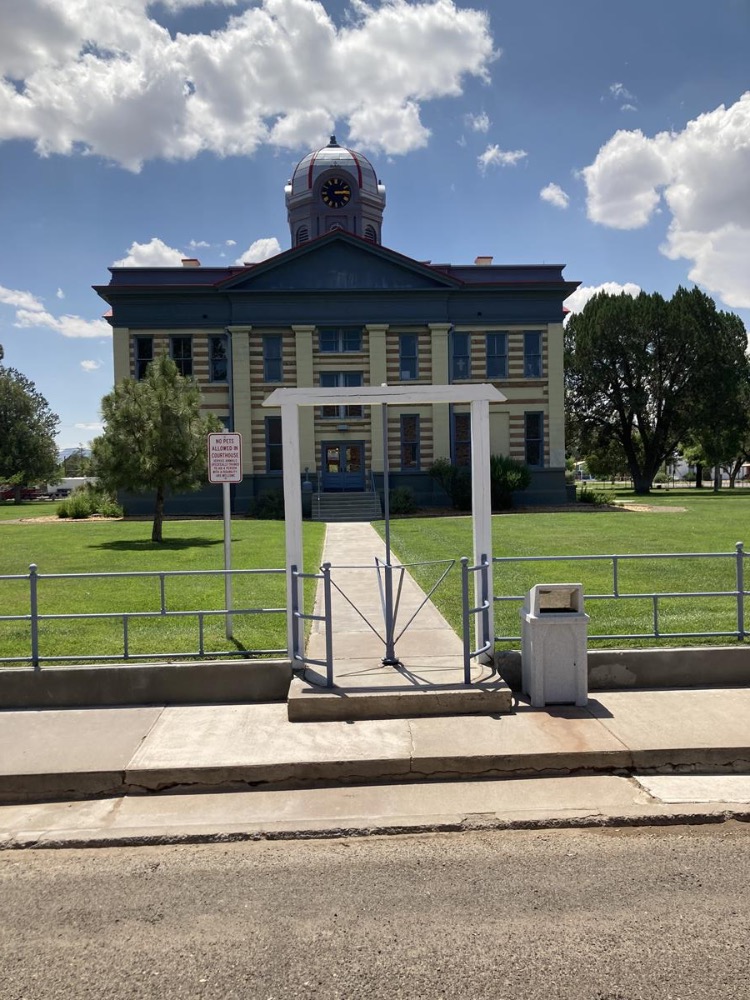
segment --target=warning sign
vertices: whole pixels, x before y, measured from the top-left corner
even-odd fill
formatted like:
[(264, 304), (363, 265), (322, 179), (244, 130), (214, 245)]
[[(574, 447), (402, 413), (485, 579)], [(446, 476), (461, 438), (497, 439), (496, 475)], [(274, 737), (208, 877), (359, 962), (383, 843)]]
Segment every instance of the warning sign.
[(242, 442), (240, 433), (211, 433), (208, 437), (208, 451), (209, 483), (238, 483), (242, 481)]

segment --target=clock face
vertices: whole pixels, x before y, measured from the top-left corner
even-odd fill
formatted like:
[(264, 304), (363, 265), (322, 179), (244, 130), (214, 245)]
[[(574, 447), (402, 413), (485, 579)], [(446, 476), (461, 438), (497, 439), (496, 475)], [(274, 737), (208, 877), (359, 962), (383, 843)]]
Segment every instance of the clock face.
[(332, 177), (325, 181), (321, 188), (321, 196), (324, 203), (331, 208), (341, 208), (349, 202), (352, 193), (349, 183), (344, 179), (337, 177)]

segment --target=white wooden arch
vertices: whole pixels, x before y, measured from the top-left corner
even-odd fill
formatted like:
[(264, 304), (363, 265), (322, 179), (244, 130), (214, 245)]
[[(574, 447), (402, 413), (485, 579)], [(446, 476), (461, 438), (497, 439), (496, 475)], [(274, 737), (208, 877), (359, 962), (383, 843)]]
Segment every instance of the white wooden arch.
[[(277, 407), (281, 410), (286, 541), (287, 601), (287, 639), (290, 659), (296, 646), (302, 649), (304, 640), (301, 622), (295, 623), (292, 612), (293, 586), (298, 586), (298, 606), (302, 606), (303, 596), (300, 582), (292, 580), (291, 567), (296, 565), (300, 573), (303, 569), (302, 524), (299, 426), (299, 408), (350, 405), (408, 405), (469, 403), (471, 416), (471, 454), (473, 542), (474, 565), (478, 565), (483, 555), (492, 563), (490, 464), (489, 404), (504, 402), (507, 398), (493, 385), (482, 383), (467, 385), (433, 385), (336, 388), (280, 388), (273, 391), (263, 403), (263, 407)], [(477, 616), (477, 646), (494, 639), (493, 603), (491, 599), (489, 616)], [(475, 574), (475, 605), (481, 602), (479, 574)], [(295, 627), (299, 629), (296, 645), (294, 631)]]

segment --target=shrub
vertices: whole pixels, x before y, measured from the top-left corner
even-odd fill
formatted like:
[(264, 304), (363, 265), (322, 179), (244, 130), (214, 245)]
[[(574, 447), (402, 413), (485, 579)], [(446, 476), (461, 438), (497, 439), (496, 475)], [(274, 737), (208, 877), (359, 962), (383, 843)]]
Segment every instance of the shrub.
[(512, 505), (512, 492), (524, 490), (531, 484), (531, 473), (526, 465), (508, 456), (498, 455), (491, 455), (490, 463), (491, 497), (493, 510), (500, 510), (509, 509)]
[(413, 491), (407, 487), (398, 487), (390, 492), (389, 497), (389, 507), (390, 513), (397, 515), (406, 515), (416, 513), (417, 506)]
[(661, 471), (656, 473), (653, 480), (655, 483), (662, 484), (668, 483), (669, 480), (667, 474)]
[(262, 520), (284, 520), (285, 516), (284, 501), (284, 495), (282, 490), (269, 490), (254, 499), (250, 504), (249, 517)]
[(608, 494), (605, 491), (593, 489), (585, 486), (579, 492), (577, 498), (579, 502), (599, 506), (608, 504), (610, 499)]
[(92, 484), (83, 484), (57, 506), (57, 517), (68, 517), (72, 519), (82, 519), (95, 515), (106, 517), (123, 517), (123, 511), (112, 495)]
[(465, 468), (458, 468), (446, 459), (439, 459), (429, 468), (429, 475), (440, 484), (450, 499), (454, 509), (465, 511), (471, 510), (471, 475), (469, 470)]

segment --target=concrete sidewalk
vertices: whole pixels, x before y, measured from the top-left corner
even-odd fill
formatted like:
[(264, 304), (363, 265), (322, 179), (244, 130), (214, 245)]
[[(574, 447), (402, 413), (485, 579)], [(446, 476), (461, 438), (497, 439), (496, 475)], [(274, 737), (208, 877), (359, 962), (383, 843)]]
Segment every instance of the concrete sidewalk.
[(532, 709), (522, 702), (513, 715), (436, 717), (347, 722), (296, 723), (288, 721), (286, 704), (211, 705), (0, 712), (0, 802), (70, 799), (179, 790), (202, 791), (314, 787), (329, 785), (599, 773), (655, 773), (664, 771), (750, 773), (750, 688), (666, 691), (622, 691), (599, 693), (586, 708), (566, 707)]

